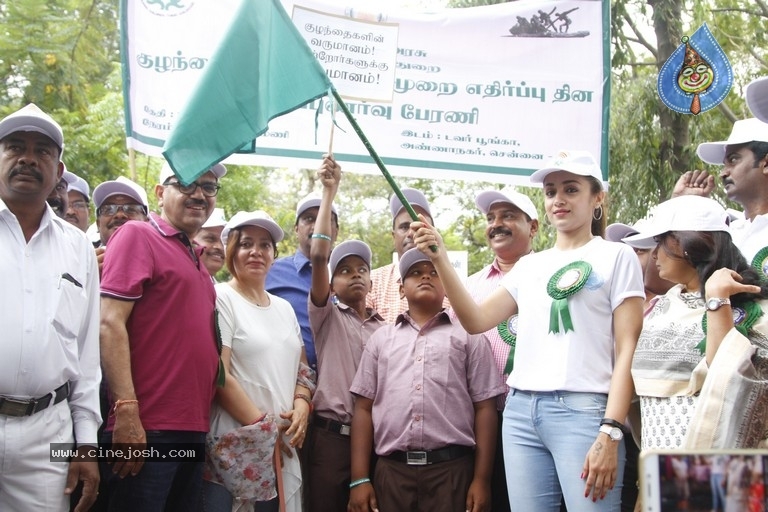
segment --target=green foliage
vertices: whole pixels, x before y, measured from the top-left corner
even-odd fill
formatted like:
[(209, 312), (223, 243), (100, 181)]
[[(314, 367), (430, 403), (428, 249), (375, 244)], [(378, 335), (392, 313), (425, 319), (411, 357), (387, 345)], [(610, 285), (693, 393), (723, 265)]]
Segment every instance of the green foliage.
[[(700, 141), (727, 139), (733, 120), (750, 117), (743, 101), (743, 86), (756, 76), (768, 73), (768, 45), (765, 27), (768, 20), (767, 0), (611, 0), (612, 84), (610, 135), (610, 185), (607, 220), (629, 223), (644, 215), (649, 206), (667, 198), (681, 171), (703, 165), (694, 154)], [(148, 190), (152, 208), (157, 207), (153, 193), (162, 161), (142, 154), (128, 155), (125, 146), (118, 25), (118, 0), (19, 0), (0, 2), (0, 117), (32, 101), (53, 115), (64, 128), (66, 143), (64, 162), (93, 186), (105, 180), (127, 175)], [(695, 117), (671, 115), (656, 97), (656, 72), (682, 34), (690, 34), (706, 21), (734, 67), (734, 90), (720, 107)], [(278, 247), (283, 256), (297, 250), (293, 231), (296, 204), (305, 194), (320, 188), (313, 169), (278, 169), (230, 165), (217, 201), (228, 217), (241, 210), (264, 209), (285, 229), (287, 237)], [(484, 236), (486, 221), (473, 203), (478, 191), (502, 186), (489, 183), (397, 178), (398, 185), (422, 189), (432, 204), (434, 217), (449, 249), (469, 251), (469, 273), (475, 272), (493, 259)], [(354, 238), (366, 241), (372, 247), (374, 267), (390, 262), (393, 250), (389, 206), (390, 188), (382, 176), (344, 173), (336, 205), (340, 215), (339, 241)], [(542, 213), (535, 251), (551, 247), (555, 235), (545, 219), (541, 190), (524, 188)], [(497, 0), (450, 0), (451, 8), (504, 3)], [(657, 40), (669, 43), (661, 51)]]

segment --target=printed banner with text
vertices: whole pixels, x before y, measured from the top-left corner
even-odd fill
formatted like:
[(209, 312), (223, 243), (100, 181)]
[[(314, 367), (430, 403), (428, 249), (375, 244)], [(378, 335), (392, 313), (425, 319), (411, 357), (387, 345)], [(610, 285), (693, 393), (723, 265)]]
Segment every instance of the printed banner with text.
[[(365, 11), (336, 0), (281, 0), (284, 8), (354, 115), (372, 145), (393, 175), (447, 179), (479, 179), (504, 183), (528, 184), (527, 176), (560, 149), (588, 149), (600, 159), (607, 180), (607, 167), (610, 48), (608, 2), (597, 0), (525, 0), (489, 6), (424, 13), (404, 11)], [(159, 157), (164, 143), (243, 0), (121, 1), (122, 47), (127, 141), (130, 148)], [(333, 102), (327, 97), (271, 121), (267, 133), (257, 139), (251, 153), (234, 153), (225, 162), (261, 166), (314, 168), (330, 145)], [(336, 112), (332, 146), (334, 154), (348, 172), (379, 173), (361, 140), (340, 112)]]

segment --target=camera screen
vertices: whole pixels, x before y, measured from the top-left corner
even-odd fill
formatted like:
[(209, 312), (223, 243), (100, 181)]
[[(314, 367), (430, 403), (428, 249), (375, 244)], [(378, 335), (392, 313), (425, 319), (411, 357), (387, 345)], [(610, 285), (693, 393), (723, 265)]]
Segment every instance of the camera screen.
[(764, 469), (768, 466), (768, 456), (723, 454), (713, 455), (678, 455), (667, 454), (659, 456), (659, 469), (661, 508), (663, 512), (687, 511), (692, 512), (763, 512), (767, 511), (765, 490), (767, 481)]

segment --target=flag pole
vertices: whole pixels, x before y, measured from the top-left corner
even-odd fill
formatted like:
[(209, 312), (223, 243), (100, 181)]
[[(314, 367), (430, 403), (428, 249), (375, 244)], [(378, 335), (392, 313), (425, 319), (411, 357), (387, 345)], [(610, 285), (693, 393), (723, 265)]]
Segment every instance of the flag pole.
[[(333, 96), (338, 103), (346, 117), (361, 140), (372, 158), (379, 168), (388, 183), (406, 210), (413, 221), (419, 221), (417, 214), (392, 177), (386, 168), (385, 165), (374, 149), (349, 110), (347, 106), (333, 85), (331, 91)], [(438, 251), (437, 245), (429, 246), (434, 253)]]

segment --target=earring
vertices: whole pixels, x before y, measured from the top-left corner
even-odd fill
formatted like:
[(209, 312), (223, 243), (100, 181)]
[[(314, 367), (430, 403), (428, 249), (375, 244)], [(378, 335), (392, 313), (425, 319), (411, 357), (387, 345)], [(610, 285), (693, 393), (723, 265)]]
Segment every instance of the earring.
[[(602, 205), (599, 205), (593, 212), (593, 219), (597, 221), (597, 220), (601, 220), (603, 216), (603, 212)], [(596, 215), (595, 212), (598, 211), (599, 209), (599, 214)]]

